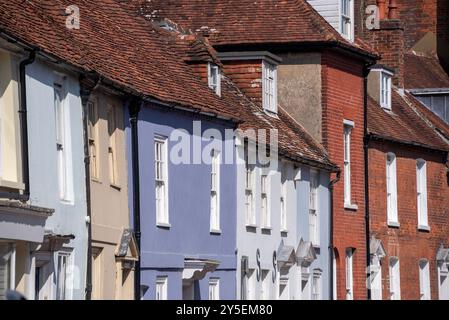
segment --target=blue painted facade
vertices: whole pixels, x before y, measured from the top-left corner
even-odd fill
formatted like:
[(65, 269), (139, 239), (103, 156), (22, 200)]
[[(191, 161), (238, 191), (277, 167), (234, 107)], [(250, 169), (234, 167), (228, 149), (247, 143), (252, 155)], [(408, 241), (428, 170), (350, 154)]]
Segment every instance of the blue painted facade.
[[(174, 164), (168, 160), (168, 189), (169, 219), (170, 227), (161, 227), (156, 224), (154, 149), (154, 139), (157, 135), (169, 138), (174, 129), (183, 129), (187, 134), (192, 154), (192, 146), (197, 142), (203, 149), (209, 142), (194, 134), (193, 123), (200, 119), (187, 112), (170, 110), (170, 112), (153, 105), (147, 105), (140, 111), (138, 124), (141, 210), (141, 285), (147, 288), (142, 299), (156, 299), (156, 277), (167, 277), (167, 299), (183, 299), (183, 275), (186, 259), (211, 260), (219, 261), (219, 265), (215, 271), (206, 273), (204, 278), (194, 283), (194, 299), (208, 299), (209, 278), (220, 278), (219, 293), (220, 299), (236, 299), (236, 293), (236, 171), (235, 164), (221, 164), (220, 169), (220, 234), (211, 233), (210, 224), (211, 165), (206, 163), (196, 164)], [(222, 157), (225, 157), (224, 144), (234, 144), (234, 140), (225, 142), (225, 129), (232, 129), (232, 124), (201, 118), (201, 132), (211, 128), (219, 129), (222, 134), (221, 145), (223, 146)], [(126, 123), (126, 130), (129, 172), (132, 173), (131, 132), (128, 112)], [(132, 175), (129, 174), (129, 199), (133, 199)], [(177, 142), (168, 140), (168, 155)], [(130, 202), (131, 214), (134, 213)]]

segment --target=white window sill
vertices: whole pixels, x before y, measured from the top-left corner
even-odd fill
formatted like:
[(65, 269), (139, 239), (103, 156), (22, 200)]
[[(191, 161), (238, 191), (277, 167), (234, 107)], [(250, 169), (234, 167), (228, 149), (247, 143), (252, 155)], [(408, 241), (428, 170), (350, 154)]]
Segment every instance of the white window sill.
[(348, 203), (344, 204), (344, 208), (348, 210), (355, 211), (359, 210), (358, 209), (358, 205), (354, 204), (346, 204)]
[(269, 116), (274, 118), (278, 119), (278, 113), (279, 112), (268, 109), (264, 109), (264, 113)]
[(265, 231), (272, 231), (273, 228), (269, 226), (265, 226), (260, 228), (262, 229), (260, 230)]
[(312, 243), (312, 246), (315, 248), (319, 249), (320, 248), (320, 244), (314, 243)]
[(220, 229), (211, 229), (210, 232), (211, 234), (220, 235), (222, 234), (222, 230)]
[(419, 225), (418, 228), (419, 231), (428, 231), (426, 232), (430, 231), (430, 226), (423, 225)]
[(171, 224), (170, 223), (158, 222), (156, 225), (157, 227), (162, 228), (168, 229), (171, 228)]
[(23, 190), (25, 189), (25, 185), (23, 183), (8, 181), (9, 180), (4, 180), (0, 178), (0, 186), (3, 187), (16, 190)]
[(289, 230), (287, 229), (281, 229), (281, 233), (285, 233), (285, 234), (289, 233)]
[(392, 221), (388, 221), (387, 223), (388, 227), (398, 228), (400, 227), (400, 223), (398, 222)]
[(255, 224), (246, 224), (246, 227), (249, 228), (256, 228), (259, 226)]

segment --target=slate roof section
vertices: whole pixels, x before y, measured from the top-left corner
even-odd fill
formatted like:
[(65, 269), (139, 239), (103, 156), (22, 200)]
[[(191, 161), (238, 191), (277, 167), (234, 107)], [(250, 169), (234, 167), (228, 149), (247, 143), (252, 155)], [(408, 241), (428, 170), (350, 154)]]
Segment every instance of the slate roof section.
[(401, 95), (397, 90), (393, 90), (392, 95), (392, 111), (384, 110), (375, 100), (370, 97), (368, 99), (368, 133), (374, 137), (435, 150), (445, 151), (449, 151), (449, 145), (445, 143), (442, 139), (415, 110), (416, 110), (418, 102), (408, 95)]
[(406, 53), (404, 57), (404, 73), (405, 88), (410, 89), (449, 88), (449, 76), (442, 67), (437, 57), (430, 57), (417, 55), (413, 53)]
[(154, 21), (159, 21), (167, 18), (184, 27), (194, 32), (207, 33), (213, 46), (225, 45), (260, 44), (312, 43), (333, 43), (341, 47), (372, 57), (378, 54), (359, 38), (353, 43), (341, 36), (322, 16), (318, 14), (306, 0), (153, 0), (149, 1), (143, 0), (132, 0), (135, 6), (143, 16)]
[(183, 60), (182, 56), (168, 44), (161, 31), (153, 27), (143, 17), (131, 10), (128, 4), (114, 0), (79, 0), (75, 2), (80, 9), (81, 24), (79, 30), (68, 30), (65, 25), (67, 16), (65, 10), (74, 1), (66, 0), (0, 0), (0, 30), (40, 50), (87, 72), (94, 71), (106, 80), (125, 90), (146, 98), (156, 99), (165, 103), (173, 104), (203, 112), (229, 118), (234, 118), (234, 111), (202, 83)]

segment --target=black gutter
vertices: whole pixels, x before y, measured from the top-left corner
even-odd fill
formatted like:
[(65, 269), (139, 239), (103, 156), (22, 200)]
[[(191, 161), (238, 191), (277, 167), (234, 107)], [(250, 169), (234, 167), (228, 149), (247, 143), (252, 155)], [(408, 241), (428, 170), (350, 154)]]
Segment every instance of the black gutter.
[(22, 165), (22, 178), (24, 183), (24, 187), (23, 194), (18, 196), (19, 200), (28, 201), (30, 196), (30, 187), (29, 164), (29, 149), (28, 132), (27, 109), (26, 79), (26, 67), (34, 62), (36, 57), (36, 53), (33, 49), (29, 54), (28, 58), (20, 62), (19, 70), (20, 84), (20, 102), (19, 111), (21, 131), (21, 137)]
[[(369, 145), (370, 137), (368, 133), (368, 84), (369, 66), (365, 66), (364, 71), (364, 163), (365, 185), (365, 234), (366, 256), (366, 279), (369, 279), (370, 275), (369, 272), (370, 268), (370, 229), (369, 222), (370, 224), (369, 209), (369, 154), (368, 156), (369, 149)], [(371, 301), (371, 291), (370, 286), (367, 286), (367, 299)]]
[(329, 267), (330, 265), (329, 271), (330, 287), (329, 285), (330, 291), (330, 300), (336, 299), (333, 294), (334, 280), (334, 276), (333, 272), (334, 268), (334, 243), (333, 238), (334, 234), (333, 230), (334, 218), (333, 219), (334, 213), (334, 207), (333, 203), (334, 193), (334, 185), (340, 181), (341, 171), (337, 171), (335, 179), (334, 179), (329, 182), (330, 206), (330, 215), (329, 226), (330, 224), (329, 232), (330, 236), (329, 251)]
[(86, 284), (85, 293), (86, 300), (92, 300), (92, 219), (91, 190), (90, 185), (91, 181), (90, 170), (90, 153), (89, 146), (88, 127), (89, 115), (88, 104), (91, 94), (99, 84), (100, 80), (96, 79), (91, 85), (84, 85), (84, 81), (88, 77), (82, 73), (79, 80), (80, 84), (80, 94), (82, 103), (83, 117), (83, 127), (84, 149), (85, 178), (86, 192), (87, 220), (86, 219), (88, 236), (87, 257)]
[(134, 300), (141, 300), (141, 291), (140, 287), (141, 277), (140, 271), (141, 267), (141, 254), (140, 256), (141, 248), (141, 238), (140, 215), (140, 182), (139, 159), (138, 122), (138, 119), (141, 108), (141, 101), (133, 98), (129, 103), (130, 122), (131, 130), (131, 140), (132, 149), (131, 153), (132, 161), (132, 172), (133, 194), (133, 225), (139, 254), (138, 259), (135, 264), (134, 281)]

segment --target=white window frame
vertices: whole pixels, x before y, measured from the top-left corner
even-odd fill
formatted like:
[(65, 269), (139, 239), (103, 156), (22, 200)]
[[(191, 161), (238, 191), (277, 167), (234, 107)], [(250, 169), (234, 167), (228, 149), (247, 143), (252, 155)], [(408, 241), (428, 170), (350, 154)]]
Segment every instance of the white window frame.
[(213, 233), (217, 233), (221, 232), (220, 221), (220, 180), (221, 156), (220, 152), (216, 150), (212, 150), (211, 169), (211, 182), (210, 205), (210, 231)]
[(370, 262), (370, 279), (371, 299), (374, 300), (382, 300), (382, 272), (381, 261), (378, 255), (371, 255)]
[(166, 276), (158, 276), (156, 277), (155, 294), (155, 300), (167, 300), (168, 298), (168, 277)]
[(208, 63), (208, 84), (209, 88), (213, 90), (218, 96), (221, 96), (221, 74), (219, 66), (213, 63)]
[(400, 262), (398, 257), (390, 257), (389, 262), (390, 287), (390, 299), (393, 300), (401, 300), (400, 275)]
[(353, 277), (353, 261), (355, 250), (352, 248), (347, 248), (345, 252), (346, 278), (346, 300), (352, 300), (354, 299), (354, 295), (353, 282), (354, 284)]
[[(341, 35), (352, 42), (354, 39), (354, 4), (353, 0), (340, 0), (339, 13), (340, 11), (339, 20), (339, 26)], [(344, 6), (347, 2), (349, 12), (344, 13)]]
[(438, 262), (438, 284), (439, 300), (449, 300), (449, 262)]
[(381, 107), (391, 111), (392, 107), (392, 78), (393, 74), (383, 69), (379, 70), (380, 86), (380, 100)]
[(299, 278), (300, 282), (301, 300), (311, 300), (312, 298), (311, 278), (310, 269), (307, 267), (300, 267), (300, 271)]
[[(156, 222), (157, 226), (166, 227), (170, 227), (169, 217), (168, 198), (168, 190), (169, 192), (168, 183), (168, 139), (163, 136), (154, 136), (154, 156), (155, 178), (155, 196), (156, 218)], [(160, 145), (160, 150), (161, 159), (158, 158), (158, 147)], [(163, 207), (158, 206), (158, 200), (163, 205)], [(162, 178), (157, 176), (162, 175)]]
[(210, 278), (209, 281), (209, 300), (220, 300), (220, 279), (218, 278)]
[(356, 207), (352, 203), (351, 166), (351, 142), (352, 132), (354, 128), (354, 122), (348, 120), (344, 120), (344, 137), (343, 135), (344, 153), (344, 204), (345, 208), (349, 208), (352, 209)]
[(387, 224), (390, 226), (399, 226), (398, 216), (397, 199), (397, 159), (395, 154), (390, 152), (386, 157), (386, 179), (387, 201)]
[(320, 246), (320, 230), (319, 199), (319, 180), (320, 174), (319, 176), (319, 171), (315, 170), (311, 170), (310, 173), (309, 203), (309, 234), (310, 240), (314, 246)]
[[(69, 191), (69, 183), (70, 179), (69, 175), (68, 158), (68, 147), (66, 112), (67, 97), (65, 76), (56, 76), (53, 84), (54, 96), (55, 127), (56, 139), (57, 160), (59, 193), (59, 196), (62, 201), (68, 202), (72, 200)], [(55, 100), (58, 96), (59, 101)]]
[(315, 269), (313, 273), (312, 286), (312, 300), (322, 300), (322, 271), (319, 269)]
[(90, 170), (92, 179), (100, 179), (100, 166), (98, 147), (98, 119), (99, 121), (98, 113), (98, 104), (97, 100), (93, 99), (88, 102), (88, 111), (89, 115), (88, 122), (88, 132), (90, 163)]
[(264, 173), (262, 172), (260, 180), (260, 201), (261, 223), (261, 229), (271, 229), (271, 221), (270, 198), (270, 181), (271, 181), (269, 173)]
[(278, 101), (277, 92), (277, 65), (270, 63), (267, 61), (263, 61), (262, 66), (262, 90), (263, 98), (262, 96), (263, 109), (268, 112), (273, 114), (277, 114), (278, 110), (277, 99)]
[(288, 212), (287, 214), (288, 208), (287, 198), (288, 194), (287, 184), (288, 180), (286, 179), (283, 181), (281, 181), (280, 196), (280, 224), (281, 232), (288, 232)]
[(252, 227), (256, 226), (255, 201), (255, 182), (256, 178), (255, 171), (255, 164), (249, 164), (250, 155), (249, 157), (250, 147), (245, 145), (245, 214), (246, 226), (252, 226)]
[[(56, 291), (56, 300), (69, 300), (71, 295), (70, 289), (72, 286), (70, 285), (68, 277), (70, 274), (72, 266), (71, 254), (67, 251), (59, 251), (56, 255), (56, 281), (55, 285)], [(61, 269), (60, 262), (64, 261), (64, 269)]]
[(116, 105), (108, 105), (107, 121), (108, 135), (109, 139), (108, 146), (108, 161), (109, 181), (112, 186), (119, 186), (119, 181), (117, 163), (117, 143), (116, 138), (117, 140), (116, 134), (118, 127), (118, 111)]
[(420, 292), (420, 300), (431, 300), (431, 296), (430, 277), (430, 272), (429, 261), (426, 259), (421, 259), (419, 262), (419, 270)]
[[(290, 300), (291, 296), (290, 289), (290, 279), (288, 275), (280, 275), (279, 278), (279, 300)], [(284, 291), (283, 289), (281, 293), (281, 287), (284, 287)]]
[(8, 270), (9, 284), (8, 282), (7, 286), (6, 290), (14, 290), (15, 288), (15, 281), (16, 259), (16, 247), (14, 243), (12, 243), (4, 241), (0, 241), (0, 244), (6, 246), (8, 251), (2, 258), (6, 260), (7, 258), (7, 262), (6, 262)]
[(417, 194), (417, 203), (418, 225), (418, 229), (429, 230), (428, 219), (428, 207), (427, 184), (427, 165), (426, 161), (422, 159), (418, 159), (416, 162), (416, 172), (417, 190), (416, 188)]

